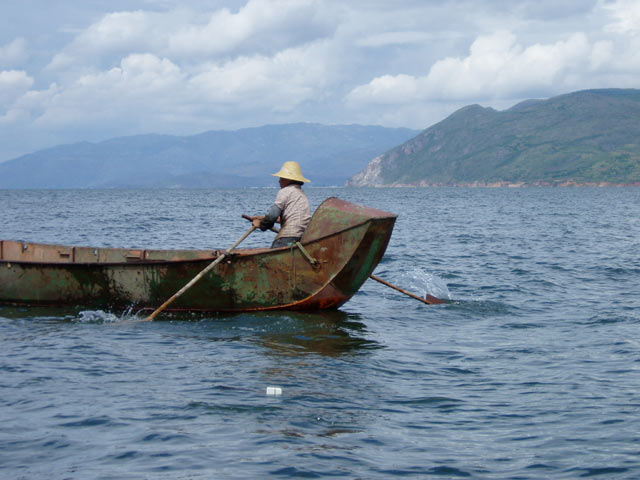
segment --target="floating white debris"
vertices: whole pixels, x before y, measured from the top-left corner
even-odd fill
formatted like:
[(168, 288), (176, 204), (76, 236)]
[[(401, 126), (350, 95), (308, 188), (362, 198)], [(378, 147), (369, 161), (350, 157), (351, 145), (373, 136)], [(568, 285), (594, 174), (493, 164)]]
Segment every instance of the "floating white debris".
[(266, 390), (266, 395), (273, 396), (278, 396), (282, 395), (282, 388), (280, 387), (267, 387)]

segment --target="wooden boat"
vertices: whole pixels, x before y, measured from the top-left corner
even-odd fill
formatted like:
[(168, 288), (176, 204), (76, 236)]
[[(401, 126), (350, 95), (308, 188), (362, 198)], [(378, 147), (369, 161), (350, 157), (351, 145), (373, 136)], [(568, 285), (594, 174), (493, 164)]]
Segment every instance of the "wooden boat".
[[(232, 312), (280, 309), (313, 310), (338, 308), (353, 296), (374, 270), (386, 250), (396, 218), (394, 214), (354, 204), (335, 198), (329, 198), (318, 207), (298, 246), (275, 249), (237, 249), (171, 305), (167, 310), (183, 311)], [(110, 309), (154, 309), (170, 297), (223, 252), (218, 250), (154, 250), (102, 248), (50, 245), (4, 240), (0, 242), (0, 303), (26, 305), (60, 305)]]

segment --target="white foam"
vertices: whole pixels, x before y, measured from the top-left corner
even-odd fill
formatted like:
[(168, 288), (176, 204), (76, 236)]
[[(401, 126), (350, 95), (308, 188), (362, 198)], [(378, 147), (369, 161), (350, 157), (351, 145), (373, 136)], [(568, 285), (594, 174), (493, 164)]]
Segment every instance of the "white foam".
[(117, 314), (100, 310), (90, 310), (80, 311), (74, 321), (81, 323), (117, 323), (121, 322), (134, 321), (139, 318), (131, 313), (131, 309), (128, 309), (121, 313)]

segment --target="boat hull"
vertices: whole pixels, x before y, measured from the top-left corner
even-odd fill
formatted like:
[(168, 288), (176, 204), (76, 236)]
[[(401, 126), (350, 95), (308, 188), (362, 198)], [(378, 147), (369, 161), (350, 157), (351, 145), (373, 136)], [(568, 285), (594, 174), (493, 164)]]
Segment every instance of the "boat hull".
[[(318, 208), (301, 242), (308, 255), (316, 261), (314, 265), (299, 248), (237, 250), (222, 261), (208, 274), (176, 300), (167, 310), (177, 311), (237, 312), (279, 309), (310, 310), (338, 308), (353, 296), (375, 268), (386, 250), (395, 221), (396, 215), (330, 198)], [(186, 284), (218, 256), (221, 251), (185, 251), (106, 249), (2, 241), (0, 253), (0, 303), (35, 305), (72, 305), (105, 309), (154, 309)]]

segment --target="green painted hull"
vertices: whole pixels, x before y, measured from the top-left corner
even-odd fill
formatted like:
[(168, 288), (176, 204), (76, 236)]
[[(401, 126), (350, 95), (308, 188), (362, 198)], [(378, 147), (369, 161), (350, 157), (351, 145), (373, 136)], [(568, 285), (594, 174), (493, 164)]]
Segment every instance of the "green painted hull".
[[(394, 214), (353, 204), (331, 197), (317, 209), (301, 241), (307, 253), (317, 261), (315, 265), (297, 248), (237, 250), (174, 302), (167, 310), (182, 311), (234, 312), (278, 309), (311, 310), (337, 308), (353, 296), (374, 270), (386, 250), (396, 218)], [(0, 241), (0, 303), (31, 305), (68, 305), (107, 309), (154, 309), (174, 294), (218, 256), (221, 251), (182, 250), (136, 250), (48, 245), (8, 241)]]

